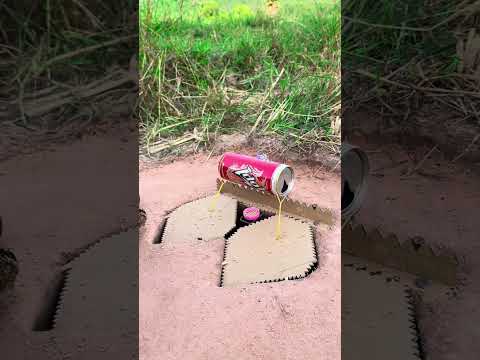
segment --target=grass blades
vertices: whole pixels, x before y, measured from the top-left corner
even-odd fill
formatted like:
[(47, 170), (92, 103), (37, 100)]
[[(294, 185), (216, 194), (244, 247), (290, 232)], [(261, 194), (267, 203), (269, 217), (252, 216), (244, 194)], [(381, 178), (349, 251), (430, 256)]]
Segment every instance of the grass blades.
[[(478, 100), (480, 96), (480, 32), (478, 28), (478, 20), (480, 12), (479, 1), (473, 0), (453, 1), (449, 0), (427, 1), (406, 0), (401, 2), (366, 0), (344, 0), (342, 4), (343, 23), (342, 30), (342, 67), (352, 76), (344, 82), (344, 109), (365, 105), (371, 108), (378, 107), (383, 115), (402, 123), (416, 111), (429, 104), (431, 110), (441, 108), (440, 113), (446, 113), (445, 109), (453, 110), (466, 118), (473, 118), (472, 113), (479, 113)], [(365, 92), (365, 86), (359, 86), (359, 82), (363, 85), (367, 84), (369, 90)]]
[(58, 0), (32, 1), (20, 0), (16, 2), (0, 2), (0, 9), (2, 13), (0, 37), (0, 131), (2, 138), (0, 159), (45, 144), (79, 136), (95, 128), (113, 123), (127, 123), (131, 120), (138, 86), (137, 72), (133, 61), (138, 54), (138, 36), (137, 32), (138, 4), (133, 0), (126, 3), (107, 4), (100, 0), (86, 1), (82, 0), (66, 1)]
[(194, 133), (192, 140), (207, 147), (213, 144), (218, 135), (241, 132), (253, 136), (271, 136), (300, 149), (305, 144), (320, 146), (339, 143), (339, 134), (332, 130), (331, 123), (340, 113), (340, 2), (323, 0), (281, 1), (243, 1), (233, 0), (224, 2), (206, 1), (142, 0), (140, 4), (140, 113), (142, 144), (147, 148), (171, 142)]

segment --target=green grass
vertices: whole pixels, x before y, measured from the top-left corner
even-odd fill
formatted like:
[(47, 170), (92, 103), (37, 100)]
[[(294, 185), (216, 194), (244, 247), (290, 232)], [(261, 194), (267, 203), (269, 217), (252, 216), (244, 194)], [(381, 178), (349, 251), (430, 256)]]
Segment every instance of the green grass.
[(272, 17), (265, 13), (265, 1), (227, 1), (221, 5), (214, 1), (184, 1), (182, 8), (177, 0), (142, 0), (140, 4), (140, 54), (139, 58), (141, 95), (140, 106), (141, 131), (143, 143), (150, 144), (178, 138), (192, 133), (196, 128), (200, 143), (209, 146), (218, 134), (240, 132), (279, 137), (286, 142), (336, 143), (339, 137), (331, 131), (331, 122), (340, 112), (340, 3), (328, 0), (279, 1), (278, 14)]
[[(468, 0), (457, 2), (449, 0), (427, 1), (408, 0), (397, 2), (386, 0), (346, 0), (341, 3), (344, 17), (342, 40), (342, 66), (350, 75), (349, 80), (358, 80), (369, 85), (369, 91), (365, 91), (365, 86), (360, 87), (358, 81), (345, 81), (343, 90), (347, 90), (343, 103), (345, 111), (350, 100), (357, 106), (363, 102), (368, 103), (372, 102), (385, 115), (401, 119), (427, 102), (441, 103), (462, 113), (471, 108), (470, 102), (478, 102), (478, 84), (473, 78), (476, 71), (480, 71), (480, 67), (468, 66), (468, 62), (464, 63), (462, 54), (457, 50), (459, 44), (466, 43), (465, 57), (479, 52), (473, 45), (468, 49), (467, 39), (471, 30), (478, 25), (478, 0)], [(422, 104), (417, 100), (415, 105), (414, 99), (418, 96), (422, 98)]]

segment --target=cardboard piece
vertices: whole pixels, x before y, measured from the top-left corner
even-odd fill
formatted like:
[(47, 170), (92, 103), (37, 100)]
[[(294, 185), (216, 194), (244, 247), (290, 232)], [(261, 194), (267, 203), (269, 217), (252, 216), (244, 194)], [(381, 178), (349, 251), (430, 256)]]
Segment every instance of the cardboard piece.
[(381, 276), (372, 276), (367, 272), (351, 267), (342, 267), (342, 359), (379, 359), (400, 360), (419, 359), (421, 355), (418, 339), (418, 330), (415, 323), (415, 317), (410, 299), (409, 289), (397, 282), (388, 282)]
[(281, 238), (277, 240), (275, 236), (276, 225), (278, 220), (277, 215), (241, 228), (225, 241), (225, 258), (223, 264), (221, 285), (226, 286), (297, 279), (307, 276), (317, 265), (317, 257), (313, 235), (313, 228), (305, 222), (289, 217), (282, 217), (281, 226)]
[(167, 218), (167, 219), (161, 242), (167, 244), (190, 242), (193, 243), (201, 241), (207, 241), (222, 237), (228, 232), (235, 227), (236, 223), (237, 209), (238, 204), (236, 200), (228, 196), (221, 194), (218, 198), (212, 212), (210, 210), (214, 196), (205, 197), (185, 204), (174, 210)]

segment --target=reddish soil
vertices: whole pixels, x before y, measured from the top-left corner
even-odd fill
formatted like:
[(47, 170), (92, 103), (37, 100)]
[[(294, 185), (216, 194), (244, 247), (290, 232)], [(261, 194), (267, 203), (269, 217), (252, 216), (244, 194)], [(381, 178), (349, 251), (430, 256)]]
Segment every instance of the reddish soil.
[(340, 180), (338, 175), (326, 172), (319, 168), (305, 165), (293, 164), (296, 174), (296, 187), (292, 194), (292, 198), (334, 209), (338, 219), (332, 228), (319, 226), (316, 233), (319, 267), (306, 278), (301, 280), (227, 288), (219, 287), (221, 265), (223, 258), (223, 239), (191, 245), (151, 244), (167, 211), (181, 204), (215, 191), (218, 157), (207, 158), (203, 155), (165, 165), (141, 164), (140, 179), (140, 207), (146, 211), (147, 219), (140, 235), (140, 359), (146, 360), (162, 358), (166, 360), (187, 359), (246, 359), (301, 359), (305, 360), (322, 359), (340, 359), (340, 331), (341, 327), (340, 304), (341, 275), (340, 262)]
[[(137, 145), (128, 129), (119, 129), (108, 136), (98, 137), (88, 137), (71, 145), (62, 145), (53, 150), (9, 159), (0, 164), (0, 211), (4, 227), (0, 246), (12, 249), (19, 261), (19, 272), (15, 287), (12, 291), (2, 293), (0, 297), (0, 339), (1, 357), (5, 359), (49, 359), (66, 358), (66, 354), (61, 353), (54, 341), (53, 332), (33, 332), (32, 327), (43, 305), (45, 291), (50, 287), (53, 277), (60, 272), (62, 263), (66, 260), (64, 255), (94, 242), (103, 236), (134, 224), (137, 219), (138, 193), (131, 188), (137, 184), (136, 172), (138, 168)], [(89, 349), (95, 351), (95, 339), (89, 338)], [(70, 357), (82, 349), (73, 348)], [(94, 358), (95, 353), (88, 355), (84, 352), (85, 358)]]
[[(370, 136), (351, 139), (351, 142), (361, 146), (368, 152), (371, 168), (368, 195), (356, 219), (371, 228), (380, 227), (383, 231), (393, 233), (403, 240), (416, 236), (424, 237), (426, 243), (434, 247), (448, 247), (461, 258), (461, 270), (460, 279), (465, 283), (455, 291), (445, 289), (450, 295), (427, 300), (423, 305), (420, 317), (420, 328), (425, 342), (426, 358), (438, 360), (457, 359), (476, 359), (480, 351), (480, 313), (478, 309), (478, 300), (480, 296), (480, 282), (472, 280), (480, 278), (480, 244), (478, 240), (478, 210), (480, 206), (480, 175), (478, 165), (453, 161), (436, 149), (421, 163), (425, 156), (434, 146), (422, 147), (417, 144), (402, 147), (392, 144), (387, 144), (381, 139)], [(416, 166), (412, 159), (416, 159)]]

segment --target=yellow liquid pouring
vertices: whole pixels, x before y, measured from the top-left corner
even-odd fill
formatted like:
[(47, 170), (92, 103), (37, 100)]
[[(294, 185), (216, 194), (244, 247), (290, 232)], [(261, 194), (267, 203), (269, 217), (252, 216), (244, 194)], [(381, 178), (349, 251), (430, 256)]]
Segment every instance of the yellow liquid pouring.
[(276, 194), (277, 199), (279, 203), (278, 220), (277, 219), (276, 230), (276, 240), (279, 240), (281, 237), (281, 214), (283, 201), (286, 199), (286, 195), (282, 200), (278, 194)]
[[(286, 198), (286, 196), (285, 195), (282, 199), (278, 194), (275, 194), (277, 198), (279, 204), (278, 219), (277, 221), (275, 235), (277, 241), (281, 238), (281, 223), (282, 209), (282, 205)], [(216, 208), (217, 202), (223, 187), (226, 182), (223, 178), (219, 187), (213, 198), (209, 208), (209, 212), (213, 212)]]
[(226, 181), (223, 179), (221, 179), (221, 184), (218, 189), (213, 198), (209, 208), (209, 212), (213, 212), (216, 208), (217, 203), (222, 189)]

